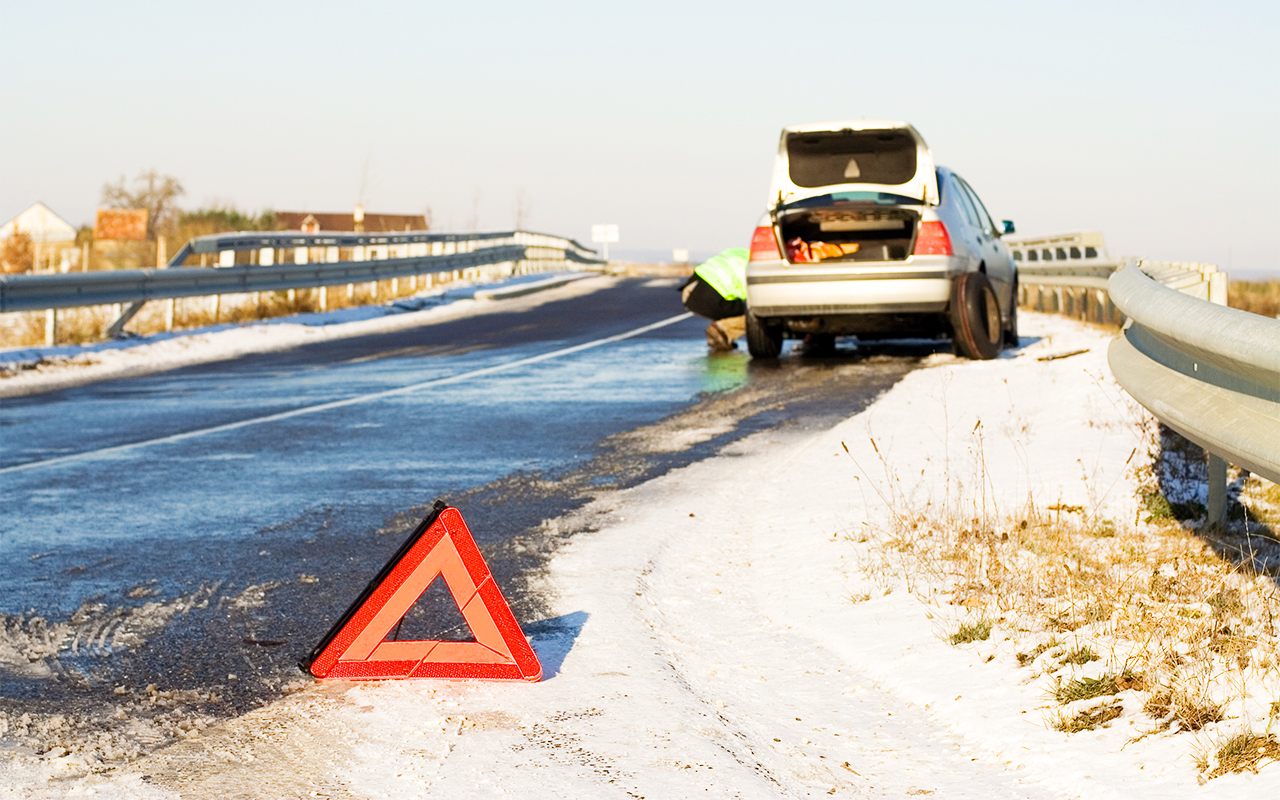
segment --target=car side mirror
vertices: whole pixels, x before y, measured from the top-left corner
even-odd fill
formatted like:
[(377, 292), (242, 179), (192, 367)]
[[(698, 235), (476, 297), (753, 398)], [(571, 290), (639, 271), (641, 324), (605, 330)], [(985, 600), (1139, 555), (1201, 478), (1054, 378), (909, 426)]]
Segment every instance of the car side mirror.
[(1002, 220), (1002, 234), (1012, 234), (1016, 232), (1014, 222), (1010, 220)]

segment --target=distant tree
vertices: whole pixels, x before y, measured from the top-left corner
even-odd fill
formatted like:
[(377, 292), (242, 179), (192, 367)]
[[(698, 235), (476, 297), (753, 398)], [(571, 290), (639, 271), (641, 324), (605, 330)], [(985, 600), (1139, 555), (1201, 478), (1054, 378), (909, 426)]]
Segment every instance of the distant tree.
[(15, 225), (13, 233), (5, 239), (0, 247), (0, 265), (5, 273), (23, 273), (32, 270), (35, 264), (35, 252), (32, 237), (27, 233), (21, 230)]
[[(181, 229), (192, 229), (192, 235), (240, 231), (269, 231), (278, 229), (275, 212), (269, 209), (256, 215), (242, 212), (234, 207), (215, 207), (180, 212), (177, 218), (177, 226)], [(201, 233), (194, 233), (197, 228)]]
[(114, 184), (110, 183), (104, 184), (102, 192), (102, 202), (105, 207), (114, 208), (146, 209), (148, 213), (147, 236), (148, 240), (155, 240), (159, 232), (172, 227), (179, 212), (176, 204), (177, 198), (186, 193), (178, 178), (160, 174), (154, 169), (142, 171), (134, 180), (131, 189), (123, 176)]
[(256, 215), (242, 212), (232, 206), (224, 207), (216, 206), (179, 212), (173, 226), (163, 232), (173, 244), (172, 252), (176, 252), (192, 238), (213, 234), (243, 231), (272, 231), (282, 229), (273, 210), (265, 210)]

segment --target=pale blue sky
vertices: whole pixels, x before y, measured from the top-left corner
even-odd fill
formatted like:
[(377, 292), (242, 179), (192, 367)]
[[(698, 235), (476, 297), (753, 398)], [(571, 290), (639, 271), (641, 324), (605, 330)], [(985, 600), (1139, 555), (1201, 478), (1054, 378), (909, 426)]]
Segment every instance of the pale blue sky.
[(1105, 233), (1112, 253), (1213, 262), (1239, 270), (1280, 272), (1277, 132), (1280, 128), (1280, 5), (1274, 2), (1132, 3), (737, 2), (542, 3), (82, 3), (1, 1), (0, 220), (41, 199), (74, 224), (90, 221), (104, 182), (151, 167), (181, 177), (188, 191), (183, 204), (232, 203), (244, 209), (343, 211), (363, 199), (367, 211), (418, 212), (430, 205), (438, 229), (463, 229), (477, 211), (480, 228), (510, 228), (519, 189), (533, 199), (531, 228), (587, 239), (593, 221), (621, 224), (620, 255), (744, 246), (763, 207), (779, 131), (785, 124), (847, 118), (905, 119), (921, 130), (939, 162), (964, 174), (996, 216), (1016, 220), (1020, 234), (1095, 229)]

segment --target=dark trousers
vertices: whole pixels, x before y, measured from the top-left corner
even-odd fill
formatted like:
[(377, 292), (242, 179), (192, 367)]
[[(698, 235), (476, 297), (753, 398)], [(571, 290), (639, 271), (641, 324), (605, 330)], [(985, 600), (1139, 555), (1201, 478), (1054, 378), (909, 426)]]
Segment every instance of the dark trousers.
[(686, 286), (692, 283), (693, 287), (683, 302), (686, 309), (700, 316), (713, 320), (717, 320), (745, 315), (746, 308), (744, 300), (727, 300), (709, 285), (704, 282), (695, 275)]

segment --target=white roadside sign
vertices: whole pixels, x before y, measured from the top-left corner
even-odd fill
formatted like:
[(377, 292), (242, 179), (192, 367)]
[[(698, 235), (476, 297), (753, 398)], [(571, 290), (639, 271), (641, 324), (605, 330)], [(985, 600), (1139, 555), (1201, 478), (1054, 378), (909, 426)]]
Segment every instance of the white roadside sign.
[(619, 241), (619, 226), (616, 224), (594, 224), (592, 227), (592, 243), (603, 243), (603, 257), (606, 262), (608, 261), (608, 243), (615, 243)]

